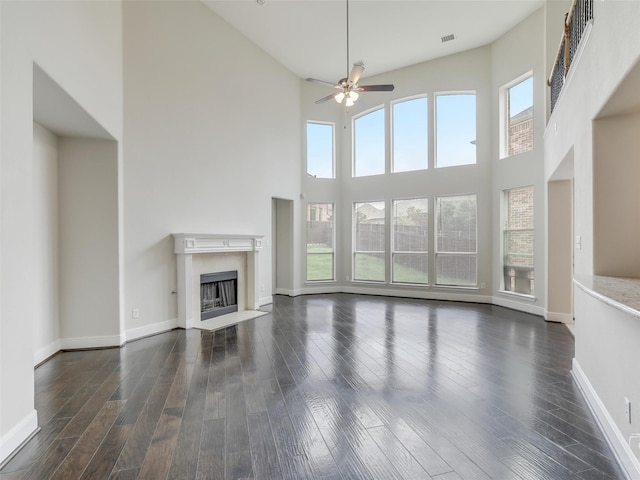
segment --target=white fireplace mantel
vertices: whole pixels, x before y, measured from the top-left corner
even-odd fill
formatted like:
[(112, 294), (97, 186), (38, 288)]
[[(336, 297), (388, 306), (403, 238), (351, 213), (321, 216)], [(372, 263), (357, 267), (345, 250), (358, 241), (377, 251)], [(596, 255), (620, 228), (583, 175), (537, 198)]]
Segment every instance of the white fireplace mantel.
[(246, 252), (247, 256), (247, 278), (246, 309), (256, 311), (259, 307), (259, 252), (262, 248), (263, 236), (237, 234), (198, 234), (174, 233), (174, 252), (177, 256), (177, 285), (178, 307), (178, 326), (184, 328), (193, 328), (196, 321), (200, 322), (200, 312), (194, 312), (192, 300), (193, 294), (193, 255), (200, 254)]

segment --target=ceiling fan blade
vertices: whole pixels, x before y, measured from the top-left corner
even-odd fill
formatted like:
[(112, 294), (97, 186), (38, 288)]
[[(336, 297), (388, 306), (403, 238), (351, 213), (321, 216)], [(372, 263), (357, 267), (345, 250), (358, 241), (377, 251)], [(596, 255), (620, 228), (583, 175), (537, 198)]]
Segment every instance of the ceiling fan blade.
[(394, 86), (393, 84), (383, 84), (381, 85), (367, 85), (359, 86), (354, 90), (361, 91), (393, 91), (395, 87)]
[(326, 81), (313, 78), (306, 78), (306, 81), (313, 83), (317, 83), (330, 86), (336, 88), (342, 88), (338, 85), (337, 85), (334, 83)]
[(364, 64), (361, 62), (357, 62), (359, 63), (354, 63), (353, 67), (350, 73), (347, 81), (353, 85), (357, 84), (364, 70)]
[(324, 102), (335, 97), (338, 94), (330, 94), (315, 101), (314, 103), (319, 104)]

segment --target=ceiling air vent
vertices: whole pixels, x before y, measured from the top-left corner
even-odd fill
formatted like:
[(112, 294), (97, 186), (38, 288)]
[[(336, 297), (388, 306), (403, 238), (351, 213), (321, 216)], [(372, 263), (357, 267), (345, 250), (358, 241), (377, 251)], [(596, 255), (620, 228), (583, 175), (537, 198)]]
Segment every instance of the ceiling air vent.
[(441, 42), (443, 43), (451, 41), (455, 39), (455, 35), (454, 34), (451, 34), (441, 37)]

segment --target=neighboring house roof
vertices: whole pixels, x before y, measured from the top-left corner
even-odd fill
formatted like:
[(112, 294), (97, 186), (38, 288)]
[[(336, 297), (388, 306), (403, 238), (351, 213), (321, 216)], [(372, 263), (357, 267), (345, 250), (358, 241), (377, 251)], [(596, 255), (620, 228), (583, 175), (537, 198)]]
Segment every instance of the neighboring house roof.
[(510, 125), (513, 126), (524, 122), (533, 118), (533, 106), (528, 108), (517, 114), (510, 119)]

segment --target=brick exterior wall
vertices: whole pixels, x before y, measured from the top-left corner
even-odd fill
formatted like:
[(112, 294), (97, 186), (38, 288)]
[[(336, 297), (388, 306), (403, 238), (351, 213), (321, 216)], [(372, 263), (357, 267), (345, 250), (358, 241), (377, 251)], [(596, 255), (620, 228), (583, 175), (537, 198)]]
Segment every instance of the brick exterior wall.
[(508, 155), (510, 156), (515, 155), (532, 150), (534, 138), (533, 133), (534, 129), (533, 114), (533, 107), (529, 108), (509, 119), (508, 140)]
[(511, 291), (527, 294), (534, 294), (534, 272), (533, 267), (534, 255), (534, 191), (533, 186), (510, 190), (506, 193), (508, 210), (506, 220), (504, 242), (505, 256), (504, 261), (505, 289)]

